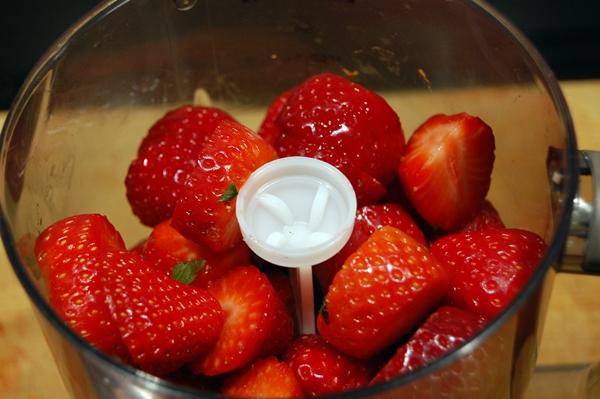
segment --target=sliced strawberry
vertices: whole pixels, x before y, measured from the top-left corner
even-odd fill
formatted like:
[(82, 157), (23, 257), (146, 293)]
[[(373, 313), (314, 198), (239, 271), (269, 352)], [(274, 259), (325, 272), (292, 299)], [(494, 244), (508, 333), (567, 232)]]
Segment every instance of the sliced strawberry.
[(336, 275), (325, 299), (324, 306), (319, 313), (317, 323), (319, 331), (326, 341), (337, 349), (348, 355), (360, 358), (367, 358), (384, 349), (413, 329), (447, 293), (448, 285), (448, 274), (429, 253), (427, 248), (400, 230), (389, 226), (385, 226), (371, 235), (369, 239), (361, 245), (357, 251), (347, 259), (342, 268)]
[(456, 306), (490, 318), (494, 317), (504, 310), (512, 300), (521, 290), (536, 269), (546, 250), (546, 245), (540, 237), (531, 232), (515, 229), (489, 229), (481, 231), (458, 233), (437, 240), (431, 247), (431, 252), (448, 270), (450, 277), (450, 290), (448, 296), (450, 303)]
[(117, 328), (105, 301), (105, 297), (99, 274), (99, 261), (106, 251), (125, 250), (125, 246), (120, 235), (105, 217), (97, 214), (82, 214), (62, 219), (45, 229), (38, 237), (35, 244), (35, 255), (48, 289), (48, 298), (51, 306), (66, 324), (95, 347), (110, 355), (126, 358), (126, 351)]
[(382, 204), (380, 205), (370, 205), (359, 208), (357, 212), (353, 231), (347, 243), (335, 256), (324, 262), (314, 267), (313, 270), (323, 290), (326, 292), (332, 281), (335, 275), (341, 268), (347, 258), (353, 253), (369, 238), (372, 233), (386, 225), (398, 228), (406, 233), (422, 244), (426, 245), (426, 240), (422, 232), (412, 218), (403, 208), (396, 204)]
[(468, 222), (461, 230), (463, 232), (467, 232), (483, 230), (490, 228), (504, 228), (505, 226), (501, 219), (499, 214), (492, 204), (492, 203), (485, 199), (480, 209), (473, 219)]
[(433, 226), (445, 230), (454, 230), (459, 228), (472, 218), (480, 208), (489, 188), (494, 159), (495, 144), (492, 129), (479, 118), (462, 113), (455, 115), (436, 115), (430, 118), (416, 130), (410, 139), (399, 166), (398, 173), (405, 192), (413, 205), (424, 219)]
[(185, 184), (185, 191), (175, 208), (171, 224), (186, 237), (218, 253), (233, 248), (242, 241), (241, 235), (235, 214), (235, 196), (252, 172), (265, 163), (278, 157), (272, 147), (245, 127), (235, 122), (224, 121), (216, 129), (214, 133), (209, 137), (203, 149), (198, 155), (198, 165), (190, 174)]
[(344, 172), (352, 183), (356, 192), (360, 204), (366, 204), (374, 198), (381, 198), (385, 191), (378, 196), (367, 190), (378, 185), (381, 189), (392, 180), (404, 148), (404, 137), (399, 118), (383, 98), (362, 86), (336, 75), (326, 73), (309, 78), (293, 90), (276, 121), (281, 131), (274, 146), (281, 157), (296, 155), (314, 157), (330, 163)]
[(198, 161), (198, 155), (204, 144), (208, 135), (212, 134), (219, 123), (225, 120), (233, 121), (233, 118), (223, 111), (215, 108), (187, 105), (171, 111), (153, 125), (139, 147), (137, 158), (131, 163), (125, 182), (127, 190), (127, 197), (134, 213), (144, 225), (153, 226), (171, 217), (176, 202), (180, 196), (187, 177)]
[[(266, 276), (253, 266), (246, 266), (233, 268), (209, 288), (209, 292), (218, 300), (225, 313), (225, 324), (216, 344), (204, 358), (192, 365), (192, 371), (207, 375), (218, 375), (242, 368), (261, 356), (268, 354), (273, 351), (275, 346), (283, 346), (288, 344), (292, 337), (292, 323), (282, 302), (278, 297)], [(285, 343), (276, 344), (272, 341), (281, 341), (285, 335)]]
[(295, 372), (302, 386), (303, 392), (308, 396), (314, 397), (344, 392), (366, 386), (370, 380), (368, 370), (357, 361), (340, 353), (328, 344), (318, 335), (305, 335), (294, 341), (286, 351), (283, 358)]
[(468, 340), (483, 328), (487, 322), (485, 318), (457, 308), (447, 306), (443, 306), (431, 315), (419, 328), (406, 344), (401, 346), (393, 357), (380, 371), (372, 381), (371, 384), (387, 381), (406, 373), (413, 371), (430, 363), (439, 358)]
[(170, 219), (155, 226), (143, 248), (142, 256), (152, 266), (170, 275), (176, 265), (187, 262), (199, 262), (199, 267), (195, 272), (191, 283), (201, 288), (206, 288), (229, 270), (232, 266), (249, 264), (250, 258), (250, 251), (243, 241), (230, 250), (222, 253), (216, 253), (186, 238), (171, 226)]
[(108, 303), (133, 363), (141, 369), (157, 375), (161, 375), (175, 370), (197, 358), (214, 345), (221, 331), (224, 320), (223, 312), (215, 298), (202, 289), (181, 284), (149, 266), (141, 257), (133, 253), (107, 253), (101, 264), (101, 276)]
[(270, 105), (264, 119), (259, 128), (257, 133), (261, 137), (270, 145), (274, 145), (281, 132), (281, 128), (277, 123), (277, 119), (281, 113), (288, 99), (292, 94), (293, 90), (289, 90), (280, 94)]
[(246, 369), (227, 380), (221, 392), (229, 397), (252, 398), (295, 398), (302, 397), (303, 393), (300, 384), (291, 368), (285, 362), (280, 362), (274, 357), (269, 357), (256, 362)]

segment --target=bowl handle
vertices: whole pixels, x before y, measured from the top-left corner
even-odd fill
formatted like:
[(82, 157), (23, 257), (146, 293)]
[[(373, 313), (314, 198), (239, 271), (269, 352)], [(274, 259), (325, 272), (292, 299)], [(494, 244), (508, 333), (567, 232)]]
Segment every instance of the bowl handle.
[[(580, 178), (579, 190), (574, 198), (568, 239), (565, 245), (562, 258), (558, 265), (558, 270), (573, 273), (600, 274), (600, 151), (594, 151), (580, 150), (578, 154), (578, 163)], [(550, 177), (551, 183), (556, 187), (560, 182), (560, 175), (555, 172), (551, 172)], [(591, 192), (591, 199), (585, 197), (587, 192)]]

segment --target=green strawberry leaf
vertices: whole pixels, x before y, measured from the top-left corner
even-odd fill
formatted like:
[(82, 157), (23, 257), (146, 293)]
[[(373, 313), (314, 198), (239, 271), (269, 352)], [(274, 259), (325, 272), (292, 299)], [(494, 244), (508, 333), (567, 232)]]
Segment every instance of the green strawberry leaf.
[(237, 188), (236, 187), (232, 181), (218, 200), (220, 202), (227, 202), (231, 200), (237, 196), (238, 192)]
[(206, 264), (206, 260), (202, 259), (198, 260), (194, 260), (186, 262), (181, 262), (176, 264), (173, 268), (171, 272), (171, 277), (181, 283), (185, 284), (189, 284), (193, 282), (196, 278), (199, 272)]

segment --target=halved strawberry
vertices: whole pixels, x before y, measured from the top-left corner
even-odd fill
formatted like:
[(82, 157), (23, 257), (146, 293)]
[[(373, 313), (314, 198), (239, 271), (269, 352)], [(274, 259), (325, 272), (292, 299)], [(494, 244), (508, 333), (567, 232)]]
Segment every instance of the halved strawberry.
[(99, 274), (99, 263), (106, 251), (118, 251), (125, 250), (125, 246), (120, 235), (104, 215), (93, 214), (82, 214), (60, 220), (45, 229), (38, 237), (35, 244), (35, 254), (48, 290), (48, 298), (51, 306), (66, 324), (90, 343), (100, 350), (110, 355), (126, 358), (126, 351), (117, 328), (106, 303), (103, 288)]
[(546, 245), (539, 235), (526, 231), (517, 229), (489, 229), (480, 231), (457, 233), (439, 239), (431, 247), (431, 252), (447, 270), (450, 276), (450, 289), (448, 296), (450, 303), (458, 307), (492, 318), (502, 312), (528, 281), (536, 269), (546, 249)]
[(292, 94), (294, 90), (289, 90), (282, 93), (272, 102), (267, 110), (265, 117), (258, 130), (258, 135), (271, 145), (274, 145), (281, 132), (281, 127), (277, 124), (277, 120), (289, 98)]
[(219, 302), (225, 313), (225, 324), (217, 342), (209, 352), (200, 361), (193, 364), (192, 368), (193, 372), (208, 375), (218, 375), (242, 368), (261, 356), (271, 354), (276, 349), (280, 350), (288, 344), (292, 337), (292, 330), (293, 326), (285, 307), (278, 297), (266, 276), (253, 266), (235, 267), (212, 285), (208, 290)]
[(386, 226), (373, 233), (369, 239), (361, 245), (357, 251), (347, 259), (342, 268), (335, 276), (317, 320), (318, 330), (327, 342), (344, 353), (359, 358), (367, 358), (381, 351), (412, 330), (434, 307), (446, 295), (448, 287), (448, 276), (445, 270), (429, 252), (427, 248), (402, 231), (393, 227)]
[(291, 368), (285, 362), (280, 362), (272, 356), (256, 362), (249, 367), (226, 381), (221, 391), (225, 395), (230, 397), (251, 398), (295, 398), (302, 397), (303, 393), (300, 384)]
[(370, 205), (362, 207), (357, 210), (355, 222), (352, 233), (347, 243), (336, 255), (324, 262), (314, 267), (313, 270), (324, 292), (326, 292), (332, 281), (335, 275), (341, 268), (348, 257), (353, 253), (370, 237), (372, 233), (386, 225), (398, 228), (406, 233), (422, 244), (426, 245), (426, 240), (423, 234), (413, 219), (403, 208), (396, 204), (388, 203), (390, 204)]
[(171, 226), (171, 221), (167, 220), (155, 226), (143, 247), (142, 256), (150, 265), (170, 275), (172, 274), (175, 267), (184, 263), (188, 263), (190, 267), (194, 269), (192, 280), (185, 283), (190, 283), (201, 288), (206, 288), (229, 270), (232, 266), (249, 264), (250, 258), (250, 251), (243, 241), (230, 250), (220, 253), (216, 253), (186, 238)]
[(271, 146), (247, 128), (233, 121), (224, 121), (216, 129), (214, 133), (208, 137), (205, 145), (198, 155), (198, 165), (190, 174), (185, 184), (185, 190), (173, 213), (172, 224), (184, 236), (217, 252), (233, 248), (242, 241), (241, 233), (235, 215), (235, 199), (237, 192), (256, 168), (278, 157)]
[(454, 230), (459, 228), (471, 219), (479, 209), (489, 189), (494, 159), (495, 144), (492, 129), (479, 118), (462, 113), (450, 116), (439, 114), (430, 118), (418, 128), (411, 137), (399, 165), (398, 172), (404, 191), (412, 204), (424, 219), (433, 226), (445, 230)]
[(133, 363), (141, 369), (157, 375), (165, 374), (175, 370), (197, 358), (214, 345), (218, 338), (224, 322), (223, 312), (216, 299), (202, 289), (181, 284), (149, 266), (140, 256), (132, 252), (106, 253), (101, 262), (101, 276), (107, 301)]
[(477, 213), (474, 218), (469, 221), (460, 231), (465, 232), (484, 230), (490, 228), (504, 228), (505, 226), (498, 212), (489, 200), (485, 200), (482, 205), (480, 209)]
[(294, 340), (282, 357), (296, 374), (306, 395), (313, 397), (344, 392), (366, 386), (370, 380), (367, 368), (356, 360), (342, 354), (328, 344), (319, 335), (306, 335)]
[(222, 121), (227, 120), (233, 121), (232, 117), (220, 109), (208, 107), (186, 105), (169, 112), (153, 125), (140, 145), (137, 157), (130, 165), (125, 182), (127, 190), (127, 197), (134, 213), (144, 225), (153, 226), (171, 217), (176, 202), (180, 196), (184, 184), (188, 175), (198, 161), (198, 154), (204, 145), (207, 136), (213, 133), (218, 124)]
[(387, 381), (403, 374), (413, 371), (434, 361), (468, 340), (483, 328), (488, 321), (484, 317), (456, 308), (448, 306), (443, 306), (437, 310), (422, 324), (409, 341), (402, 345), (396, 353), (372, 380), (371, 384)]
[[(360, 85), (334, 74), (326, 73), (311, 77), (293, 89), (275, 122), (281, 130), (274, 146), (281, 157), (298, 155), (312, 157), (328, 162), (342, 170), (352, 183), (357, 195), (359, 204), (367, 204), (380, 198), (385, 194), (385, 187), (392, 180), (404, 148), (404, 135), (398, 116), (382, 97)], [(383, 190), (378, 193), (368, 190), (374, 187), (379, 187)]]

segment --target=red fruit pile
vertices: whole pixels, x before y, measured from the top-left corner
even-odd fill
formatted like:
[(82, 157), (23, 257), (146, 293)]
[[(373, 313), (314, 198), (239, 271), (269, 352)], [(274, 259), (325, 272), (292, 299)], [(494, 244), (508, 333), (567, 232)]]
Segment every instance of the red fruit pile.
[[(533, 274), (547, 246), (535, 233), (505, 227), (497, 211), (486, 198), (491, 182), (495, 145), (492, 129), (479, 118), (466, 114), (433, 116), (418, 127), (406, 144), (399, 118), (383, 98), (364, 87), (331, 73), (311, 77), (275, 99), (256, 135), (225, 112), (215, 108), (184, 106), (168, 113), (151, 127), (130, 167), (125, 180), (130, 207), (143, 224), (154, 227), (146, 239), (129, 251), (118, 232), (103, 215), (77, 215), (58, 221), (40, 234), (34, 250), (48, 289), (49, 302), (67, 325), (97, 348), (143, 370), (176, 381), (238, 397), (286, 398), (335, 394), (387, 381), (425, 366), (467, 342), (509, 305)], [(324, 298), (317, 316), (318, 335), (297, 336), (294, 331), (294, 297), (286, 269), (271, 265), (253, 266), (251, 252), (243, 242), (235, 215), (236, 194), (254, 170), (275, 158), (298, 155), (318, 158), (339, 168), (353, 184), (359, 204), (351, 238), (339, 253), (314, 268)], [(485, 352), (490, 358), (501, 349)], [(477, 380), (465, 375), (464, 382)]]

